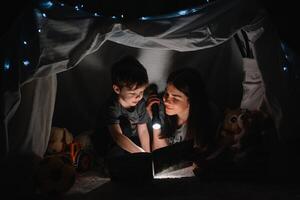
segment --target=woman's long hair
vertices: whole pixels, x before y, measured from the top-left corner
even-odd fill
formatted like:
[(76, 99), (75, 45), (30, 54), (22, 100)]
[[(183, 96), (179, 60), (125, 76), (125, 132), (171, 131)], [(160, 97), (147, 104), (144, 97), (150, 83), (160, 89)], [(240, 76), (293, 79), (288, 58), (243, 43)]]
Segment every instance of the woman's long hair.
[[(190, 106), (189, 110), (189, 114), (187, 122), (187, 138), (193, 138), (196, 144), (200, 147), (204, 147), (212, 141), (213, 134), (211, 131), (211, 115), (208, 98), (205, 86), (203, 82), (200, 73), (196, 69), (190, 68), (183, 68), (172, 72), (169, 76), (167, 80), (167, 84), (173, 84), (176, 88), (187, 96)], [(163, 137), (172, 137), (177, 129), (177, 116), (171, 116), (165, 115), (165, 120), (164, 133)]]

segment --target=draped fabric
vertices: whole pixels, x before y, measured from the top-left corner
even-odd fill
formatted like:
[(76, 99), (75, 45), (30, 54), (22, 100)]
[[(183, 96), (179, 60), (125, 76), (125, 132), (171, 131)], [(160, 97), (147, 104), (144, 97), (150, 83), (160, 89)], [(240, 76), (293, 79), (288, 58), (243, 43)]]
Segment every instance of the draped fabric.
[[(257, 24), (255, 19), (259, 18), (263, 20), (265, 16), (260, 13), (261, 9), (254, 1), (236, 0), (229, 1), (219, 0), (203, 8), (191, 15), (172, 18), (159, 18), (155, 20), (140, 20), (120, 21), (78, 14), (68, 6), (54, 8), (50, 9), (28, 8), (1, 40), (1, 58), (4, 62), (6, 67), (2, 74), (4, 107), (1, 122), (1, 151), (5, 154), (12, 151), (32, 151), (40, 155), (44, 154), (52, 123), (64, 125), (73, 123), (74, 131), (80, 131), (85, 128), (74, 125), (80, 120), (88, 128), (92, 127), (96, 109), (103, 100), (100, 96), (94, 95), (98, 92), (106, 97), (109, 93), (108, 66), (116, 59), (128, 52), (136, 56), (146, 67), (152, 82), (158, 82), (161, 91), (164, 87), (164, 81), (171, 69), (188, 66), (198, 67), (203, 75), (208, 87), (209, 94), (219, 107), (234, 106), (240, 106), (240, 101), (244, 107), (257, 107), (266, 98), (264, 86), (262, 82), (258, 85), (259, 95), (252, 98), (250, 93), (243, 94), (243, 80), (244, 76), (242, 55), (232, 38), (236, 34), (253, 24), (252, 29), (247, 31), (249, 35), (257, 31), (261, 32), (250, 38), (252, 45), (252, 51), (258, 52), (256, 42), (264, 34), (265, 23)], [(61, 123), (65, 119), (63, 103), (55, 101), (57, 92), (57, 99), (68, 99), (63, 101), (76, 105), (82, 117), (76, 121), (69, 120), (66, 124)], [(65, 86), (72, 91), (82, 87), (86, 92), (91, 91), (88, 102), (80, 95), (66, 97), (67, 92), (61, 86)], [(70, 70), (76, 66), (83, 68), (84, 63), (92, 68), (86, 68), (89, 77), (81, 77), (77, 74), (78, 79), (74, 79), (78, 69)], [(273, 57), (263, 58), (255, 55), (253, 63), (261, 69), (265, 67), (263, 62), (256, 61), (257, 59), (268, 60)], [(262, 71), (262, 75), (256, 67), (261, 80), (271, 80), (270, 71)], [(274, 68), (279, 69), (281, 64), (277, 62), (272, 64)], [(69, 74), (65, 76), (59, 74), (68, 70)], [(275, 96), (274, 102), (278, 101), (279, 92)], [(278, 44), (277, 37), (271, 42)], [(84, 82), (94, 86), (85, 87)], [(56, 77), (58, 73), (58, 88), (56, 84)], [(98, 75), (94, 74), (92, 70), (98, 71)], [(82, 85), (79, 80), (84, 80)], [(104, 80), (99, 82), (100, 77)], [(73, 81), (74, 85), (69, 85)]]

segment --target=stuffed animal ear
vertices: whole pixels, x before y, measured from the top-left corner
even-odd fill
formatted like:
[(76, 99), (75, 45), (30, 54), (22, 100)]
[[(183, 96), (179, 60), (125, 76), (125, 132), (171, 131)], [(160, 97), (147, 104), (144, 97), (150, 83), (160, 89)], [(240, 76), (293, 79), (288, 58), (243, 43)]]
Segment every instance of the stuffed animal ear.
[(72, 143), (73, 139), (73, 135), (72, 134), (67, 128), (63, 128), (64, 132), (65, 136), (64, 134), (64, 141), (65, 139), (64, 143), (66, 144), (68, 144)]
[(56, 141), (54, 142), (58, 141), (61, 141), (63, 138), (63, 129), (58, 127), (53, 127), (51, 128), (50, 139), (52, 141)]

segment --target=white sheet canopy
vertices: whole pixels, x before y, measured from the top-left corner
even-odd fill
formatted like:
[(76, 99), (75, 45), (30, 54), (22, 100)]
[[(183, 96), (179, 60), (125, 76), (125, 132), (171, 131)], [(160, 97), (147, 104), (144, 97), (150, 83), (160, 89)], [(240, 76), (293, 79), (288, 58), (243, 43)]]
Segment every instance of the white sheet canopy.
[[(83, 118), (92, 109), (86, 105), (98, 106), (103, 100), (97, 93), (98, 89), (107, 96), (109, 88), (108, 67), (113, 61), (126, 53), (130, 53), (136, 56), (147, 68), (151, 82), (156, 82), (162, 91), (164, 85), (164, 81), (169, 71), (174, 68), (188, 66), (197, 67), (203, 75), (211, 98), (219, 107), (236, 106), (252, 109), (264, 107), (269, 111), (276, 122), (279, 135), (288, 131), (288, 113), (290, 109), (287, 96), (286, 82), (282, 68), (283, 53), (275, 29), (270, 23), (267, 15), (254, 0), (219, 0), (208, 4), (190, 15), (171, 18), (159, 18), (155, 20), (143, 20), (139, 19), (127, 21), (117, 20), (76, 14), (77, 11), (67, 6), (54, 6), (48, 9), (36, 7), (28, 8), (1, 40), (1, 58), (7, 66), (2, 74), (4, 108), (2, 112), (1, 123), (1, 151), (5, 154), (12, 152), (33, 152), (42, 156), (45, 152), (51, 128), (55, 115), (54, 111), (61, 107), (57, 112), (64, 113), (68, 106), (58, 101), (62, 99), (72, 99), (73, 103), (78, 101), (78, 110)], [(85, 93), (89, 98), (82, 100), (82, 96), (68, 92), (67, 88), (74, 91), (78, 88), (92, 93)], [(63, 75), (67, 69), (69, 74)], [(91, 76), (84, 77), (88, 72)]]

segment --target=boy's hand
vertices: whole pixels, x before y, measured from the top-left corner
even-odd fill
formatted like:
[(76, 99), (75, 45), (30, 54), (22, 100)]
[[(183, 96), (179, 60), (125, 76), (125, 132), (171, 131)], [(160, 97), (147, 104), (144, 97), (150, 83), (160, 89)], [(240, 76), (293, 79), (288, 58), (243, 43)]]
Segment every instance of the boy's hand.
[(152, 119), (153, 114), (152, 113), (152, 109), (151, 109), (153, 104), (158, 103), (156, 104), (160, 104), (160, 100), (156, 94), (153, 94), (149, 96), (146, 102), (146, 109), (148, 114)]

